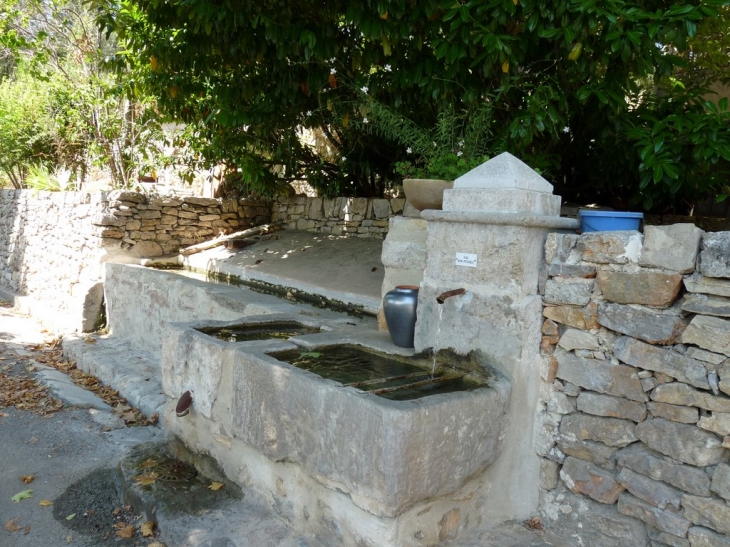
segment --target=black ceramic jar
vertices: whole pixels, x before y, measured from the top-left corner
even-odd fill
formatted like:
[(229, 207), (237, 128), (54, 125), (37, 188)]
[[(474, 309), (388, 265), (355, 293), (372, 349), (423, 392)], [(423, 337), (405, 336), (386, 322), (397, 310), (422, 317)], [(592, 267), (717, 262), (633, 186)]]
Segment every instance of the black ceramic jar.
[(406, 348), (413, 348), (415, 331), (418, 290), (418, 286), (401, 285), (385, 294), (383, 302), (384, 313), (389, 332), (393, 342), (396, 346)]

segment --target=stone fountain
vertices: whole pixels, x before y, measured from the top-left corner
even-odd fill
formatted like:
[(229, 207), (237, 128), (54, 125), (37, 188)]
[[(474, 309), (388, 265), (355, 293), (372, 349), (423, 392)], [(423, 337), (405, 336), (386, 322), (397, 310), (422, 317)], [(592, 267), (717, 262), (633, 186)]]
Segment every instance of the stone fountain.
[[(560, 198), (552, 195), (552, 186), (512, 155), (502, 154), (455, 181), (454, 188), (445, 192), (443, 211), (422, 211), (420, 219), (393, 219), (406, 229), (392, 230), (384, 244), (383, 263), (386, 267), (384, 292), (393, 280), (420, 285), (415, 351), (450, 348), (461, 355), (476, 351), (478, 366), (490, 377), (483, 388), (395, 401), (361, 389), (365, 382), (343, 383), (293, 366), (280, 352), (316, 356), (333, 346), (352, 346), (400, 360), (415, 359), (412, 351), (394, 347), (385, 334), (345, 320), (306, 318), (287, 314), (252, 317), (225, 323), (206, 321), (168, 324), (162, 336), (163, 388), (168, 399), (164, 418), (167, 430), (195, 452), (213, 456), (232, 480), (261, 494), (289, 523), (340, 546), (430, 545), (457, 536), (473, 526), (527, 517), (537, 509), (538, 459), (533, 450), (532, 432), (540, 378), (539, 342), (541, 301), (538, 291), (542, 250), (548, 230), (575, 228), (575, 221), (559, 218)], [(206, 328), (249, 325), (260, 327), (261, 321), (294, 321), (317, 331), (283, 340), (261, 340), (232, 343), (207, 335)], [(188, 416), (176, 418), (176, 399), (188, 389), (195, 399)], [(437, 295), (459, 287), (465, 291), (438, 304)], [(396, 261), (391, 255), (407, 248)]]

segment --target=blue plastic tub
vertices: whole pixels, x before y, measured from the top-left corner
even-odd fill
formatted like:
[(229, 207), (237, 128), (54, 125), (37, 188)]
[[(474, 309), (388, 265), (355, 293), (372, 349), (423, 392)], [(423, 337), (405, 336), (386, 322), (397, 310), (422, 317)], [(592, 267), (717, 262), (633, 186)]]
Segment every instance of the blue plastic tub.
[(643, 213), (637, 212), (622, 212), (610, 211), (588, 210), (582, 209), (578, 211), (581, 224), (581, 230), (583, 233), (587, 232), (625, 230), (639, 230), (641, 220), (643, 219)]

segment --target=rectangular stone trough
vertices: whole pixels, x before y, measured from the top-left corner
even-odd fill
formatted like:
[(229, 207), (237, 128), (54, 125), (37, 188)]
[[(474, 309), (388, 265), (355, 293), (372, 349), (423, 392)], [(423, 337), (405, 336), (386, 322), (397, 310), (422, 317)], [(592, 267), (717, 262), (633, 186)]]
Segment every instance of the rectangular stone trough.
[[(496, 460), (499, 451), (510, 387), (507, 380), (494, 376), (486, 388), (428, 396), (406, 401), (394, 401), (329, 380), (274, 358), (270, 353), (299, 348), (304, 353), (335, 344), (361, 345), (380, 352), (385, 348), (404, 357), (412, 352), (383, 343), (382, 335), (346, 323), (323, 325), (314, 318), (284, 317), (276, 314), (223, 323), (169, 323), (164, 337), (162, 358), (163, 388), (169, 402), (166, 420), (169, 430), (192, 448), (209, 453), (237, 472), (263, 464), (235, 460), (237, 456), (222, 449), (242, 441), (241, 460), (250, 448), (270, 462), (263, 474), (274, 473), (277, 462), (295, 465), (304, 475), (337, 494), (343, 503), (352, 504), (379, 519), (392, 519), (420, 502), (454, 493)], [(258, 324), (263, 319), (273, 322), (292, 319), (325, 332), (288, 339), (229, 343), (200, 332), (196, 328), (246, 322)], [(192, 390), (194, 400), (189, 417), (175, 418), (173, 409), (178, 397), (186, 390)], [(244, 473), (248, 486), (269, 488), (266, 478)]]

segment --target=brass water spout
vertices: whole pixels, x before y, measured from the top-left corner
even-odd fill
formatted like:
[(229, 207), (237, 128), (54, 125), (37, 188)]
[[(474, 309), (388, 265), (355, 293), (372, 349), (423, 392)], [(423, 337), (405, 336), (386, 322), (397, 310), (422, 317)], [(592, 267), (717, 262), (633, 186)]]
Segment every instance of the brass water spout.
[(465, 293), (466, 291), (463, 287), (458, 289), (450, 290), (443, 293), (438, 296), (436, 300), (438, 304), (444, 304), (445, 300), (451, 297), (460, 295)]

